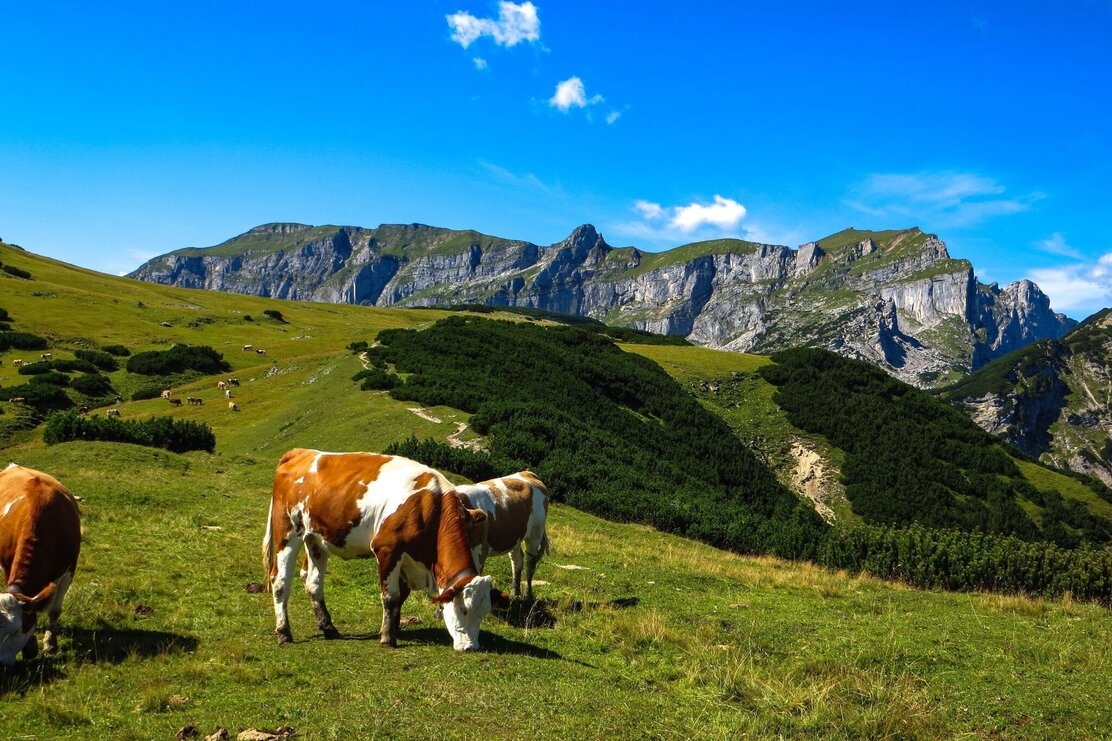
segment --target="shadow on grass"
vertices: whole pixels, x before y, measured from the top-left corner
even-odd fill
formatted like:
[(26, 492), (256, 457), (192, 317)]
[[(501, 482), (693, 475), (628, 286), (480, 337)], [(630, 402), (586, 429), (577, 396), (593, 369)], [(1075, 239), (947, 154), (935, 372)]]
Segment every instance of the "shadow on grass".
[(508, 610), (492, 612), (494, 617), (514, 627), (526, 629), (554, 628), (557, 621), (557, 614), (561, 612), (572, 613), (588, 610), (608, 609), (613, 610), (624, 609), (638, 605), (640, 600), (636, 596), (600, 602), (587, 602), (577, 601), (567, 602), (544, 600), (534, 600), (530, 602), (515, 599)]
[[(0, 698), (12, 694), (24, 695), (30, 689), (65, 678), (65, 669), (87, 664), (120, 663), (131, 658), (140, 659), (195, 650), (200, 643), (197, 638), (164, 631), (124, 628), (101, 625), (94, 628), (77, 627), (61, 629), (59, 640), (60, 654), (50, 657), (39, 656), (31, 661), (18, 660), (12, 668), (0, 669)], [(35, 639), (41, 641), (41, 631), (37, 631)]]
[[(480, 642), (483, 650), (481, 652), (513, 654), (545, 659), (560, 660), (564, 658), (559, 653), (522, 642), (512, 640), (484, 631), (481, 635)], [(398, 646), (395, 650), (404, 650), (406, 645), (415, 644), (443, 646), (450, 650), (453, 642), (446, 629), (442, 626), (403, 627), (398, 634)], [(337, 640), (378, 642), (380, 637), (378, 632), (372, 633), (342, 633)], [(326, 640), (322, 635), (318, 634), (307, 638), (307, 640)]]

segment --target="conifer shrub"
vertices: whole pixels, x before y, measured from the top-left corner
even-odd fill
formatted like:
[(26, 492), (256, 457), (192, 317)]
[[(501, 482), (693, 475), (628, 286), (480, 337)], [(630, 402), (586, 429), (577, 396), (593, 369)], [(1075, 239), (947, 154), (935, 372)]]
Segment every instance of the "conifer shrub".
[(396, 375), (378, 367), (372, 367), (361, 371), (355, 374), (352, 378), (353, 381), (362, 381), (360, 389), (365, 391), (370, 390), (388, 390), (397, 386), (400, 380)]
[(70, 386), (70, 377), (66, 374), (55, 371), (49, 370), (46, 372), (32, 376), (29, 382), (31, 384), (40, 384), (45, 383), (61, 387)]
[(42, 414), (71, 408), (73, 403), (62, 387), (47, 383), (28, 383), (22, 385), (0, 388), (0, 399), (6, 401), (12, 398), (25, 398), (24, 404)]
[(118, 344), (111, 345), (102, 346), (103, 351), (117, 357), (126, 357), (131, 355), (131, 351), (125, 346)]
[(89, 397), (97, 398), (106, 396), (114, 392), (109, 378), (100, 374), (94, 373), (92, 374), (84, 374), (72, 380), (70, 384), (71, 388)]
[(43, 440), (49, 445), (76, 440), (89, 440), (130, 443), (166, 449), (178, 453), (200, 450), (212, 453), (215, 448), (215, 435), (206, 424), (175, 420), (171, 417), (159, 417), (136, 421), (90, 415), (82, 416), (71, 410), (50, 417), (44, 429)]
[(209, 346), (194, 346), (179, 344), (165, 351), (151, 351), (138, 353), (129, 357), (126, 363), (126, 371), (137, 374), (166, 376), (191, 370), (208, 375), (229, 371), (232, 367), (223, 359), (223, 355)]
[(32, 333), (11, 331), (2, 331), (0, 334), (0, 351), (6, 351), (10, 349), (27, 350), (47, 350), (48, 344), (46, 339)]
[(114, 356), (106, 352), (93, 350), (79, 349), (74, 352), (76, 358), (90, 363), (102, 371), (111, 372), (118, 369), (118, 363)]

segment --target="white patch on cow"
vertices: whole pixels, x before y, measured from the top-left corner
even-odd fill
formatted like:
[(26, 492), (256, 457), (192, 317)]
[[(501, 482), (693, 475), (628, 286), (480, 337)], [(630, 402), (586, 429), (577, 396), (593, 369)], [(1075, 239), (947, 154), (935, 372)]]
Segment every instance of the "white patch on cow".
[(301, 476), (295, 480), (295, 483), (299, 484), (303, 484), (305, 480), (305, 476)]
[(16, 466), (20, 465), (14, 462), (10, 462), (6, 468), (4, 470), (8, 470), (14, 467), (18, 467)]
[(310, 466), (308, 470), (309, 473), (314, 473), (314, 474), (318, 472), (318, 465), (320, 458), (326, 454), (318, 451), (317, 454), (312, 461)]
[(0, 666), (13, 666), (17, 656), (29, 639), (33, 639), (34, 630), (24, 634), (22, 630), (23, 608), (22, 604), (14, 595), (5, 593), (0, 595)]
[(4, 507), (2, 512), (0, 512), (0, 517), (6, 516), (12, 508), (16, 503), (24, 498), (24, 496), (20, 496), (7, 503)]

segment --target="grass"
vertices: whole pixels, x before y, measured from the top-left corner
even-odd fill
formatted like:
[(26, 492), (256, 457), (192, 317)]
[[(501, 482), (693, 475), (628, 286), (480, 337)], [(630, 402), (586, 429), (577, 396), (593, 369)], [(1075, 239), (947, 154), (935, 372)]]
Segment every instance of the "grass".
[[(137, 351), (202, 337), (226, 353), (243, 385), (234, 391), (242, 412), (230, 414), (211, 377), (176, 390), (206, 399), (205, 406), (170, 410), (160, 399), (123, 404), (125, 418), (167, 413), (212, 424), (218, 439), (217, 452), (179, 455), (130, 445), (78, 442), (46, 447), (38, 435), (19, 433), (0, 456), (51, 472), (81, 497), (84, 541), (79, 570), (63, 611), (59, 655), (0, 673), (0, 738), (169, 738), (187, 724), (201, 729), (292, 726), (305, 738), (959, 738), (1096, 738), (1112, 727), (1105, 694), (1112, 681), (1112, 613), (1095, 606), (990, 595), (934, 593), (769, 558), (743, 558), (642, 527), (609, 523), (556, 504), (550, 513), (553, 553), (537, 570), (539, 602), (532, 614), (493, 615), (484, 622), (484, 653), (458, 656), (426, 599), (411, 596), (403, 615), (420, 621), (403, 628), (398, 650), (386, 651), (376, 643), (381, 612), (373, 563), (332, 561), (326, 583), (329, 607), (345, 639), (326, 642), (317, 634), (307, 598), (297, 589), (290, 600), (294, 645), (277, 646), (269, 595), (248, 593), (246, 584), (262, 580), (259, 550), (274, 465), (291, 446), (374, 450), (407, 435), (446, 437), (466, 415), (446, 407), (425, 410), (441, 422), (425, 420), (383, 394), (360, 392), (350, 378), (361, 365), (343, 346), (387, 326), (421, 326), (440, 313), (292, 303), (155, 286), (90, 273), (0, 247), (0, 259), (31, 271), (35, 280), (3, 282), (3, 304), (21, 327), (51, 335), (56, 358), (72, 347), (122, 342)], [(654, 359), (685, 383), (754, 372), (767, 358), (689, 348), (625, 346)], [(214, 325), (159, 327), (156, 316), (213, 316)], [(260, 317), (265, 308), (279, 308), (290, 325), (245, 323), (240, 312)], [(508, 561), (503, 557), (490, 563), (497, 585), (509, 584)], [(252, 341), (269, 349), (265, 359), (241, 352), (238, 345)], [(773, 411), (764, 396), (754, 410)]]

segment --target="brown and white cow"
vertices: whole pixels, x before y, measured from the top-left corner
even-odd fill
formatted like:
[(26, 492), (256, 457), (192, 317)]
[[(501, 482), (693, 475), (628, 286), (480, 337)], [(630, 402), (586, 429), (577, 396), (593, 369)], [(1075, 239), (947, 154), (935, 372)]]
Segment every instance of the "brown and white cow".
[(492, 587), (491, 576), (480, 576), (467, 541), (467, 528), (486, 517), (481, 511), (466, 511), (449, 481), (439, 472), (407, 458), (369, 453), (332, 453), (295, 448), (283, 456), (275, 474), (270, 512), (263, 544), (263, 565), (273, 597), (279, 643), (292, 641), (286, 607), (299, 549), (304, 542), (309, 560), (304, 576), (318, 625), (328, 639), (339, 636), (324, 602), (323, 581), (329, 556), (336, 555), (344, 559), (373, 557), (377, 558), (383, 614), (380, 642), (387, 647), (396, 646), (402, 604), (412, 590), (424, 590), (443, 610), (443, 617), (457, 651), (479, 649), (479, 624), (493, 606), (509, 606), (508, 597)]
[(20, 650), (24, 659), (31, 659), (39, 652), (34, 634), (38, 613), (45, 609), (49, 618), (43, 641), (44, 653), (54, 652), (57, 646), (56, 631), (63, 600), (74, 574), (80, 547), (80, 523), (77, 505), (71, 493), (50, 475), (11, 463), (0, 475), (0, 571), (5, 589), (0, 595), (0, 665), (11, 666)]
[(531, 471), (522, 471), (512, 475), (471, 485), (460, 485), (455, 488), (467, 507), (483, 511), (488, 517), (477, 530), (480, 534), (476, 542), (472, 542), (478, 568), (482, 571), (488, 556), (509, 554), (513, 572), (513, 597), (519, 597), (523, 562), (526, 585), (525, 600), (532, 600), (532, 580), (537, 564), (549, 551), (546, 521), (549, 499), (545, 485)]

